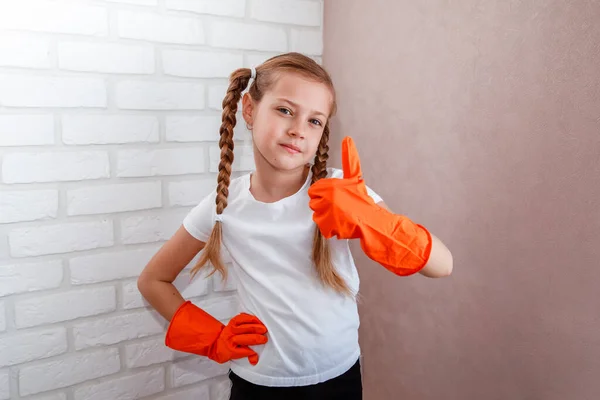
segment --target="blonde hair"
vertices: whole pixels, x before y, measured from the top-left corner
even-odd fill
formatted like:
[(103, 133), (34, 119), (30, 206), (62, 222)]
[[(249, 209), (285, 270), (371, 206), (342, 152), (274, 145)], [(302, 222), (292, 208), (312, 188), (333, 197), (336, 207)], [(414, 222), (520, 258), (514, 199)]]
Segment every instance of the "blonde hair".
[[(219, 145), (221, 152), (218, 173), (216, 196), (216, 212), (219, 216), (227, 206), (228, 188), (230, 183), (231, 169), (234, 158), (234, 150), (233, 134), (236, 123), (236, 114), (239, 101), (251, 78), (251, 70), (247, 68), (242, 68), (234, 71), (230, 76), (228, 89), (222, 104), (223, 109)], [(333, 98), (331, 115), (335, 114), (336, 109), (335, 92), (332, 81), (327, 71), (310, 58), (298, 53), (286, 53), (269, 59), (256, 68), (256, 77), (248, 92), (254, 101), (259, 102), (263, 96), (275, 83), (280, 74), (287, 72), (300, 74), (305, 77), (328, 86), (332, 92)], [(322, 283), (340, 293), (352, 295), (351, 291), (344, 280), (338, 273), (332, 263), (329, 243), (315, 225), (312, 256), (318, 276)], [(200, 258), (191, 271), (193, 275), (209, 262), (214, 266), (209, 276), (218, 271), (225, 281), (228, 272), (222, 262), (220, 252), (221, 248), (222, 226), (221, 222), (217, 220)], [(327, 176), (327, 170), (329, 131), (329, 122), (324, 128), (312, 168), (312, 184)]]

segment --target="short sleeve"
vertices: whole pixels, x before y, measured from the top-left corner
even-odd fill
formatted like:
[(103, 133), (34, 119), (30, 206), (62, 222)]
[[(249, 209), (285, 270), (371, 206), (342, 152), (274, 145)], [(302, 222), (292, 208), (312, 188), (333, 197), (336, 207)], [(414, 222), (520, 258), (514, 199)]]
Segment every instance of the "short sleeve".
[[(343, 177), (343, 172), (341, 169), (331, 168), (329, 170), (328, 168), (329, 176), (332, 178), (337, 178), (342, 179)], [(372, 189), (368, 186), (366, 186), (368, 195), (372, 198), (375, 203), (378, 203), (383, 201), (381, 197)]]
[(207, 241), (212, 231), (214, 225), (216, 214), (216, 206), (215, 202), (216, 196), (216, 191), (214, 190), (209, 194), (203, 198), (201, 202), (190, 211), (183, 220), (183, 226), (193, 237), (200, 241), (205, 242)]

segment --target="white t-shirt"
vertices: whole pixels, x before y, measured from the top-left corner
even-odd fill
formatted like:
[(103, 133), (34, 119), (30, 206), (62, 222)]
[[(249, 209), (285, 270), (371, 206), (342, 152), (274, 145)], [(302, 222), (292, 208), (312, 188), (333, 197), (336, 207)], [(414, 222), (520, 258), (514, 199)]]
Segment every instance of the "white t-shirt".
[[(250, 173), (230, 181), (228, 204), (222, 215), (223, 246), (229, 260), (228, 273), (234, 276), (242, 312), (257, 316), (268, 329), (266, 344), (252, 347), (259, 354), (259, 363), (253, 367), (246, 358), (231, 361), (231, 370), (247, 381), (263, 386), (301, 386), (319, 383), (343, 374), (358, 360), (360, 353), (358, 339), (359, 317), (355, 299), (337, 293), (320, 282), (312, 258), (312, 246), (315, 226), (309, 204), (308, 190), (312, 174), (298, 192), (277, 202), (267, 203), (257, 201), (250, 192)], [(206, 242), (214, 225), (216, 210), (214, 190), (185, 217), (183, 224), (186, 230), (198, 240)], [(355, 294), (359, 291), (359, 278), (347, 241), (334, 238), (329, 239), (333, 264)], [(342, 178), (342, 170), (329, 168), (328, 177)], [(382, 201), (377, 194), (368, 189), (375, 202)]]

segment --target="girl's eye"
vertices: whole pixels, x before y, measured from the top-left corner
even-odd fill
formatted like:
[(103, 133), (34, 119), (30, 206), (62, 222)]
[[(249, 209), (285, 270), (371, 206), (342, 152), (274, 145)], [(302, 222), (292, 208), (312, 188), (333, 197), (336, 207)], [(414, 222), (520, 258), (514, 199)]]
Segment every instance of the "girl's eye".
[(318, 126), (321, 126), (322, 125), (321, 121), (320, 121), (317, 119), (312, 119), (310, 122)]
[(290, 115), (291, 115), (291, 114), (290, 110), (289, 110), (285, 108), (281, 107), (282, 108), (278, 108), (278, 112), (279, 111), (285, 114)]

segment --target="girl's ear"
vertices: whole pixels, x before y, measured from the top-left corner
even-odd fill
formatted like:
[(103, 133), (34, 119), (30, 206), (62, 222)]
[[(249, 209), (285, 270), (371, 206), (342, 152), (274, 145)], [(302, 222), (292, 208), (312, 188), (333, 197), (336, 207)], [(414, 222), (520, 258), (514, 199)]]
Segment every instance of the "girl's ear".
[(247, 125), (252, 126), (253, 122), (253, 118), (254, 104), (253, 100), (249, 93), (245, 93), (243, 96), (242, 101), (242, 114), (245, 121)]

